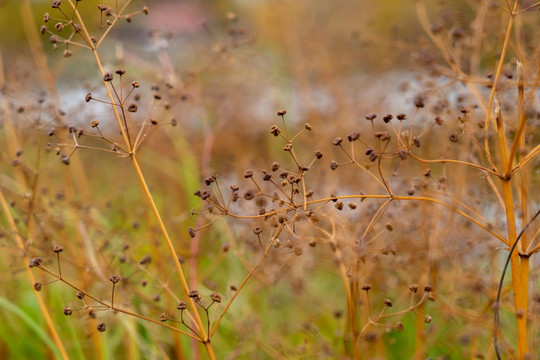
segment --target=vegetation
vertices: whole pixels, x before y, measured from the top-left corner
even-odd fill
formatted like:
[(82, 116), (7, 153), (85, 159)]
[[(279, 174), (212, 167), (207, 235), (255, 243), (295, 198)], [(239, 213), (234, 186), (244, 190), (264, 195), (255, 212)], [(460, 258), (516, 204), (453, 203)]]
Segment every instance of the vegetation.
[(535, 255), (540, 249), (538, 185), (540, 48), (539, 1), (426, 1), (344, 2), (279, 1), (250, 3), (156, 2), (148, 6), (129, 0), (98, 4), (89, 1), (55, 0), (45, 10), (24, 0), (1, 11), (23, 26), (13, 25), (12, 38), (20, 40), (14, 53), (0, 52), (1, 119), (0, 236), (3, 283), (0, 292), (2, 318), (0, 352), (6, 358), (70, 358), (383, 359), (537, 358), (539, 283)]

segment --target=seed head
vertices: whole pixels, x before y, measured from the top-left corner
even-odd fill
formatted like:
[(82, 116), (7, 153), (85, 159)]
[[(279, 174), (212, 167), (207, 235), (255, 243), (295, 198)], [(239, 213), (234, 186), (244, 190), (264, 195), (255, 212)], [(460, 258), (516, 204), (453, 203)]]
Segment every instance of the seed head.
[(96, 128), (99, 124), (99, 121), (95, 120), (92, 120), (91, 125), (92, 128)]
[(426, 315), (424, 319), (424, 321), (426, 324), (431, 322), (432, 321), (432, 317), (430, 315)]
[(184, 302), (182, 301), (178, 303), (177, 308), (179, 310), (183, 310), (187, 309), (187, 304)]
[(133, 81), (132, 84), (133, 88), (138, 88), (140, 87), (140, 83), (137, 81)]
[(336, 146), (338, 146), (342, 143), (343, 139), (340, 137), (338, 137), (333, 140), (333, 144)]
[(105, 332), (106, 330), (106, 324), (104, 322), (100, 322), (97, 326), (97, 330), (100, 332)]
[(312, 126), (308, 123), (305, 123), (305, 129), (309, 131), (313, 130), (312, 129)]
[(316, 159), (321, 159), (323, 157), (323, 153), (319, 150), (315, 150), (314, 154)]
[(253, 170), (249, 169), (247, 170), (246, 170), (244, 174), (244, 178), (251, 178), (253, 175)]
[(103, 77), (103, 81), (108, 82), (112, 81), (113, 79), (113, 74), (109, 73), (105, 73)]
[(215, 302), (220, 303), (222, 300), (222, 298), (218, 293), (214, 292), (211, 295), (211, 299)]
[(365, 114), (365, 118), (370, 121), (372, 121), (378, 116), (374, 113), (366, 115)]
[(144, 6), (142, 10), (142, 12), (146, 15), (150, 14), (149, 13), (149, 10), (147, 6)]
[(407, 115), (402, 113), (401, 113), (397, 115), (396, 114), (396, 118), (401, 121), (405, 120), (407, 119)]
[(393, 305), (392, 301), (389, 299), (384, 299), (384, 304), (388, 306), (388, 307), (392, 307)]
[(274, 135), (274, 136), (278, 136), (281, 132), (281, 131), (276, 125), (272, 125), (270, 129), (270, 133)]
[(277, 112), (277, 115), (280, 116), (284, 116), (287, 112), (286, 110), (281, 110)]
[(189, 227), (188, 230), (188, 232), (191, 238), (194, 238), (196, 234), (195, 230), (193, 229), (195, 228)]
[(40, 290), (41, 292), (42, 287), (42, 283), (38, 281), (39, 282), (35, 282), (33, 286), (35, 290), (39, 292)]
[(162, 322), (166, 322), (168, 319), (166, 314), (164, 313), (163, 312), (160, 316), (160, 321)]
[(71, 316), (73, 311), (72, 310), (69, 306), (65, 306), (64, 311), (63, 311), (66, 316)]
[(42, 261), (43, 261), (41, 257), (35, 257), (37, 258), (32, 258), (29, 262), (29, 267), (36, 267), (41, 265)]
[(117, 275), (114, 275), (110, 276), (109, 280), (114, 284), (118, 283), (120, 279), (121, 278)]
[(393, 115), (389, 114), (387, 114), (383, 117), (383, 121), (386, 123), (388, 123), (393, 119)]
[(333, 170), (336, 170), (338, 167), (338, 163), (334, 160), (332, 160), (330, 164), (330, 168)]
[(188, 295), (190, 298), (199, 299), (200, 299), (200, 296), (198, 290), (191, 290)]
[(54, 245), (53, 248), (53, 252), (58, 254), (59, 253), (63, 251), (63, 247), (59, 245)]
[(52, 2), (51, 7), (54, 8), (59, 8), (61, 4), (61, 1), (60, 0), (56, 0)]
[(85, 294), (83, 292), (79, 291), (78, 291), (76, 295), (77, 298), (79, 299), (83, 299)]
[(365, 284), (367, 285), (363, 285), (361, 289), (365, 291), (368, 291), (373, 287), (369, 284)]
[(360, 134), (357, 132), (352, 132), (354, 133), (350, 133), (347, 138), (348, 138), (348, 141), (351, 142), (355, 141), (359, 138)]

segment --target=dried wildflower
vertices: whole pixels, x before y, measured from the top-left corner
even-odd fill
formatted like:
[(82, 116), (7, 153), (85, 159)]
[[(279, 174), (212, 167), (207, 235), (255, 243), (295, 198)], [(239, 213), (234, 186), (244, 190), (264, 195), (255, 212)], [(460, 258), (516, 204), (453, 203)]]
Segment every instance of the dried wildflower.
[(147, 6), (144, 6), (142, 10), (142, 12), (146, 15), (150, 14), (149, 13), (149, 10)]
[(222, 300), (222, 298), (218, 293), (214, 292), (211, 295), (211, 299), (215, 302), (220, 303)]
[(244, 174), (244, 178), (252, 178), (253, 174), (253, 170), (249, 169), (247, 170), (246, 170)]
[(360, 288), (365, 291), (368, 291), (373, 287), (369, 284), (365, 284), (367, 285), (364, 285)]
[(41, 292), (42, 287), (42, 283), (38, 281), (37, 283), (36, 281), (33, 285), (34, 289), (39, 292), (40, 290)]
[(49, 38), (49, 42), (53, 44), (54, 44), (60, 41), (59, 37), (53, 34)]
[(110, 276), (109, 280), (114, 284), (118, 283), (120, 281), (120, 277), (117, 275), (114, 275)]
[(312, 126), (308, 123), (304, 123), (306, 124), (304, 125), (306, 130), (310, 131), (312, 130)]
[(391, 307), (393, 306), (393, 304), (391, 300), (389, 299), (384, 299), (384, 301), (383, 301), (386, 306)]
[(207, 189), (205, 189), (201, 191), (200, 196), (202, 200), (207, 200), (211, 195), (210, 191)]
[(378, 155), (374, 150), (369, 156), (371, 162), (373, 162), (377, 160), (378, 159)]
[(355, 132), (348, 134), (348, 136), (347, 137), (349, 142), (351, 142), (356, 141), (359, 137), (360, 136), (359, 132)]
[(281, 131), (278, 126), (274, 125), (272, 125), (270, 129), (270, 133), (274, 135), (274, 136), (278, 136), (281, 132)]
[(343, 139), (340, 137), (338, 137), (333, 140), (333, 144), (336, 146), (338, 146), (342, 143)]
[(118, 69), (114, 72), (117, 74), (121, 76), (125, 74), (126, 71), (123, 69)]
[(423, 172), (423, 174), (425, 177), (429, 177), (431, 173), (431, 169), (430, 168), (426, 168)]
[(258, 226), (255, 226), (253, 229), (253, 233), (257, 235), (263, 232), (263, 231), (262, 227)]
[(344, 206), (343, 202), (340, 201), (335, 204), (336, 209), (341, 211), (342, 210)]
[(56, 0), (52, 2), (51, 7), (54, 8), (59, 8), (61, 4), (61, 1), (60, 0)]
[(395, 327), (396, 331), (401, 332), (404, 330), (404, 326), (403, 323), (399, 322), (397, 322)]
[(284, 116), (287, 112), (286, 110), (281, 110), (277, 112), (277, 115), (280, 116)]
[(354, 203), (348, 203), (348, 207), (352, 210), (356, 209), (357, 207), (358, 206)]
[(59, 245), (54, 245), (53, 248), (53, 252), (58, 254), (59, 253), (63, 251), (63, 247)]
[(190, 290), (189, 294), (187, 295), (191, 298), (197, 299), (201, 297), (200, 296), (198, 290)]
[(55, 24), (55, 28), (58, 32), (59, 31), (63, 30), (64, 26), (63, 23), (59, 22)]
[(48, 28), (44, 25), (43, 24), (40, 28), (40, 34), (43, 35), (46, 33), (47, 29)]
[(92, 99), (92, 95), (91, 93), (87, 93), (87, 95), (85, 97), (85, 102), (90, 102)]
[(146, 265), (151, 263), (152, 262), (152, 258), (151, 255), (147, 255), (145, 256), (140, 260), (139, 264), (142, 265)]
[(401, 121), (405, 120), (407, 119), (407, 115), (405, 114), (399, 113), (401, 114), (396, 115), (396, 118)]
[(280, 165), (276, 162), (275, 161), (272, 165), (271, 169), (274, 173), (276, 171), (280, 168)]
[(383, 117), (383, 121), (386, 123), (388, 123), (393, 119), (393, 115), (391, 114), (387, 114)]
[(365, 118), (370, 121), (372, 121), (378, 116), (374, 113), (366, 115), (365, 114)]
[(435, 117), (435, 123), (436, 121), (437, 125), (441, 126), (443, 124), (444, 120), (438, 116)]
[(419, 139), (418, 137), (414, 137), (413, 139), (413, 143), (416, 147), (420, 147), (421, 144)]
[(100, 332), (105, 332), (106, 330), (106, 324), (104, 322), (100, 322), (97, 326), (97, 330)]
[(172, 120), (171, 118), (171, 124), (173, 127), (177, 126), (177, 120), (173, 118)]
[(205, 178), (204, 181), (207, 186), (211, 185), (215, 180), (215, 176), (209, 176)]
[(414, 103), (417, 108), (423, 108), (425, 105), (423, 96), (419, 95), (414, 99)]
[(288, 143), (289, 144), (286, 144), (283, 148), (284, 151), (291, 151), (292, 149), (292, 144)]
[(428, 285), (426, 285), (425, 284), (424, 289), (425, 292), (429, 292), (433, 291), (433, 290), (432, 286)]
[(155, 126), (158, 125), (158, 121), (157, 120), (152, 118), (151, 120), (150, 118), (150, 121), (151, 125)]
[(177, 308), (179, 310), (183, 310), (187, 309), (187, 304), (184, 302), (182, 301), (178, 303)]
[(69, 306), (65, 306), (64, 310), (63, 311), (66, 316), (71, 316), (73, 312), (71, 308)]
[(66, 164), (64, 165), (69, 165), (70, 163), (70, 159), (67, 155), (63, 155), (61, 159), (62, 163)]
[(391, 232), (394, 229), (392, 224), (388, 223), (385, 225), (385, 226), (387, 230)]
[(330, 168), (333, 170), (336, 170), (338, 167), (338, 163), (334, 160), (332, 160), (330, 164)]
[(319, 150), (315, 150), (314, 154), (316, 159), (321, 159), (323, 157), (323, 153)]
[(50, 14), (48, 13), (44, 13), (43, 20), (44, 22), (48, 22), (50, 19)]
[(140, 83), (137, 81), (133, 81), (132, 83), (132, 87), (134, 88), (138, 88), (140, 87)]
[(79, 291), (76, 293), (76, 297), (79, 299), (83, 299), (85, 294), (83, 292)]
[(92, 120), (91, 125), (92, 128), (96, 128), (99, 124), (99, 121), (95, 120)]
[(426, 315), (424, 318), (424, 322), (426, 323), (430, 323), (432, 321), (432, 317), (430, 315)]
[(188, 232), (191, 238), (194, 238), (196, 234), (195, 230), (193, 229), (195, 228), (189, 227), (188, 230)]
[(452, 132), (449, 137), (449, 139), (450, 141), (455, 143), (459, 141), (459, 136), (454, 132)]
[(113, 79), (113, 74), (109, 73), (105, 73), (103, 77), (103, 81), (108, 82), (112, 81)]

